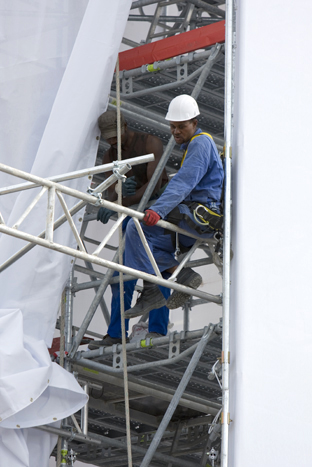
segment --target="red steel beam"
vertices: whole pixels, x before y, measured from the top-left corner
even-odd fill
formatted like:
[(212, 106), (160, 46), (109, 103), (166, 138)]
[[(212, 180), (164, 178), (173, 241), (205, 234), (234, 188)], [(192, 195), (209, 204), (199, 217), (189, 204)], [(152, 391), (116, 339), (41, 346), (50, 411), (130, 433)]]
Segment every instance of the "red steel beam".
[(138, 68), (143, 65), (152, 63), (170, 58), (186, 53), (205, 48), (212, 45), (225, 42), (225, 20), (199, 28), (164, 39), (134, 48), (120, 53), (119, 56), (119, 63), (120, 71)]

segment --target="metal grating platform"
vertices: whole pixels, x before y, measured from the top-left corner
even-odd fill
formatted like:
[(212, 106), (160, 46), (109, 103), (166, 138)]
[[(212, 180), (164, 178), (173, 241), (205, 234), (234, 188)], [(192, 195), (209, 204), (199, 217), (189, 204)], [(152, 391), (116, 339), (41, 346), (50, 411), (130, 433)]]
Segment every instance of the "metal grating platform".
[[(131, 422), (131, 438), (134, 460), (134, 465), (139, 465), (169, 405), (187, 368), (203, 330), (172, 334), (168, 337), (154, 340), (154, 346), (142, 348), (139, 342), (127, 344), (127, 354), (129, 374), (129, 391)], [(76, 451), (78, 460), (92, 463), (99, 466), (127, 466), (125, 415), (122, 372), (116, 373), (121, 365), (121, 344), (104, 350), (80, 352), (73, 365), (73, 369), (80, 382), (89, 384), (88, 436), (103, 443), (96, 447), (87, 442), (76, 442), (75, 437), (69, 443), (69, 447)], [(190, 466), (197, 465), (206, 465), (207, 449), (209, 441), (208, 430), (221, 407), (221, 390), (217, 381), (208, 379), (211, 369), (221, 355), (221, 327), (216, 326), (218, 333), (213, 333), (203, 351), (199, 361), (164, 434), (157, 450), (158, 459), (153, 459), (152, 466), (169, 466), (167, 456), (175, 458), (175, 464), (185, 462)], [(169, 357), (176, 361), (162, 365)], [(104, 353), (98, 357), (86, 358), (100, 352)], [(178, 360), (180, 354), (189, 352), (189, 354)], [(142, 364), (147, 366), (143, 369), (135, 369)], [(79, 412), (76, 416), (79, 423), (81, 418)], [(219, 438), (213, 443), (218, 448)], [(136, 453), (136, 448), (144, 450)], [(147, 346), (151, 342), (146, 340)]]

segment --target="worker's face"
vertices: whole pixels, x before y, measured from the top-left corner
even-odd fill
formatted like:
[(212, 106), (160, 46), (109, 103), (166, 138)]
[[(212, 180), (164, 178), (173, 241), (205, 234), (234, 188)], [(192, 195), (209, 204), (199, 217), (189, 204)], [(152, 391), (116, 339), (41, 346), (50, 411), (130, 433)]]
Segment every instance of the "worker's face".
[(116, 137), (108, 138), (106, 140), (109, 145), (115, 148), (117, 148), (117, 135)]
[(197, 125), (197, 120), (195, 120), (197, 119), (179, 122), (170, 122), (170, 127), (171, 133), (175, 139), (176, 143), (180, 145), (189, 141), (195, 133)]

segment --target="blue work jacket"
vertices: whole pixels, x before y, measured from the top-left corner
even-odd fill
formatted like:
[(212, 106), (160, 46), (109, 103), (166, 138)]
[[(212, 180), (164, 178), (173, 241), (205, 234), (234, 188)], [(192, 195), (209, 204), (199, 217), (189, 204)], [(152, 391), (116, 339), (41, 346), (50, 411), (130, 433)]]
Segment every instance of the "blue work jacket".
[[(219, 208), (222, 191), (224, 175), (223, 166), (214, 141), (206, 135), (200, 135), (192, 140), (181, 145), (181, 150), (188, 150), (182, 166), (174, 177), (170, 181), (164, 192), (156, 202), (149, 208), (158, 213), (163, 219), (177, 206), (186, 202), (197, 202), (205, 205), (211, 208)], [(199, 127), (194, 135), (202, 132)]]

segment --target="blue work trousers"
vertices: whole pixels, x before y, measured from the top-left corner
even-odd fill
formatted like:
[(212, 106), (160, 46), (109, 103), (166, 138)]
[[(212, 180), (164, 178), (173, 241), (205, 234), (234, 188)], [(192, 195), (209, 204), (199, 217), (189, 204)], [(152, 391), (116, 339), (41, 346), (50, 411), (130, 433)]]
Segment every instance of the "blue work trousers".
[[(108, 329), (108, 334), (112, 337), (117, 338), (121, 338), (121, 325), (120, 302), (120, 288), (119, 283), (111, 285), (112, 296), (111, 305), (111, 320)], [(169, 320), (169, 309), (165, 306), (161, 307), (161, 308), (153, 310), (149, 312), (149, 332), (154, 332), (166, 335), (167, 333), (167, 328)], [(137, 280), (133, 280), (124, 282), (124, 306), (125, 310), (130, 309), (134, 290)], [(170, 294), (170, 289), (165, 287), (159, 286), (160, 289), (167, 300)], [(128, 332), (129, 324), (129, 319), (125, 319), (126, 332)], [(114, 276), (119, 275), (115, 271)], [(169, 273), (167, 277), (171, 276)]]
[[(118, 282), (117, 284), (111, 284), (112, 297), (111, 304), (111, 320), (108, 329), (109, 336), (116, 338), (121, 338), (121, 323), (120, 300), (120, 286)], [(169, 321), (169, 309), (165, 306), (158, 309), (152, 310), (149, 313), (149, 321), (148, 325), (149, 332), (154, 332), (166, 335)], [(124, 309), (125, 311), (131, 308), (131, 303), (137, 279), (124, 282)], [(168, 299), (170, 295), (170, 289), (165, 287), (160, 287), (160, 289), (166, 299)], [(127, 225), (131, 218), (126, 216), (122, 226), (123, 232), (126, 230)], [(129, 319), (125, 319), (126, 334), (128, 333), (129, 325)], [(164, 272), (164, 278), (169, 278), (170, 274)], [(119, 272), (115, 271), (113, 276), (117, 276)], [(123, 260), (125, 263), (125, 253), (123, 256)]]
[[(175, 246), (172, 241), (172, 237), (170, 232), (156, 225), (151, 227), (141, 224), (145, 236), (150, 249), (157, 263), (160, 273), (180, 263), (174, 258)], [(128, 223), (126, 230), (125, 259), (125, 265), (132, 268), (154, 275), (155, 273), (141, 241), (135, 225), (132, 219)], [(184, 235), (179, 234), (179, 243), (186, 247), (190, 247), (195, 243), (195, 239)], [(182, 228), (197, 235), (199, 234), (188, 225), (186, 221), (182, 220), (179, 225)], [(211, 238), (214, 233), (203, 233), (200, 235), (204, 238)], [(185, 213), (187, 213), (185, 208)]]

